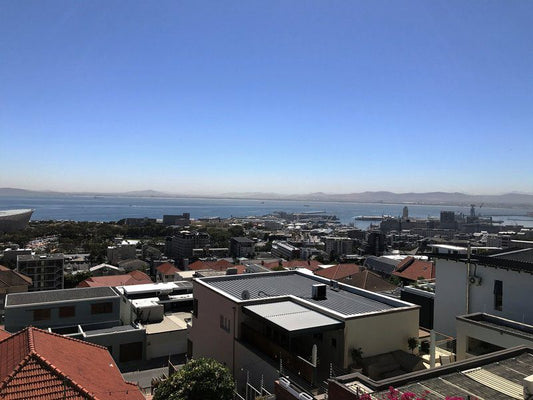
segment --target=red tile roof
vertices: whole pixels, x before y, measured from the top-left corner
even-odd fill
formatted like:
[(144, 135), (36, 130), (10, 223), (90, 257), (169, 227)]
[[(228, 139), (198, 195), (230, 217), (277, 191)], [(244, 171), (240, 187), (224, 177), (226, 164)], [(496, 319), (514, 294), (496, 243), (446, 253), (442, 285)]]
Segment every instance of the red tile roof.
[(7, 288), (13, 286), (28, 286), (32, 285), (32, 279), (29, 277), (2, 265), (0, 265), (0, 287)]
[(400, 262), (392, 273), (394, 275), (408, 280), (415, 281), (420, 278), (425, 279), (435, 279), (435, 267), (433, 263), (429, 261), (424, 261), (416, 259), (410, 255)]
[(172, 264), (168, 262), (166, 262), (156, 267), (157, 271), (164, 275), (173, 275), (177, 273), (179, 273), (179, 269), (178, 269)]
[(136, 385), (124, 381), (119, 370), (105, 347), (47, 332), (33, 327), (29, 327), (11, 336), (0, 341), (0, 398), (17, 400), (34, 399), (96, 399), (141, 400), (145, 398)]
[(232, 263), (225, 260), (211, 261), (204, 261), (198, 260), (189, 265), (188, 268), (190, 270), (195, 270), (212, 269), (216, 271), (224, 271), (229, 268), (234, 266)]
[(101, 287), (110, 286), (108, 287), (119, 286), (146, 284), (153, 283), (153, 282), (148, 275), (141, 271), (135, 270), (127, 274), (121, 275), (111, 275), (107, 276), (91, 277), (79, 283), (76, 287)]
[(325, 268), (315, 271), (316, 275), (330, 279), (337, 280), (345, 278), (358, 273), (364, 268), (355, 264), (339, 264), (332, 267)]
[(0, 329), (0, 341), (1, 341), (6, 338), (10, 336), (11, 336), (11, 334), (3, 329)]

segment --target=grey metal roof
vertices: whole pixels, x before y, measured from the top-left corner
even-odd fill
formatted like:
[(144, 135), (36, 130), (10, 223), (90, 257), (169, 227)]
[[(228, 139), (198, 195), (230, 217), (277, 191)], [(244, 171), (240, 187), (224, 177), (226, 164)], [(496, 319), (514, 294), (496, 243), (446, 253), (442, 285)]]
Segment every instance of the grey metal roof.
[(533, 249), (529, 248), (525, 248), (527, 249), (522, 249), (504, 252), (497, 253), (490, 256), (491, 257), (506, 260), (512, 261), (516, 261), (528, 263), (533, 263)]
[(93, 287), (89, 288), (78, 288), (58, 290), (53, 290), (34, 292), (16, 293), (8, 294), (6, 300), (6, 307), (13, 306), (39, 304), (53, 302), (77, 300), (82, 300), (96, 298), (119, 297), (119, 296), (111, 287)]
[(324, 328), (342, 328), (343, 322), (329, 317), (325, 315), (290, 301), (281, 301), (279, 302), (269, 303), (247, 306), (243, 307), (245, 311), (250, 312), (291, 333), (313, 330)]
[(364, 264), (372, 270), (382, 272), (387, 274), (391, 274), (396, 268), (400, 261), (391, 259), (384, 257), (369, 256), (366, 260)]
[(249, 295), (249, 299), (258, 299), (292, 295), (347, 316), (384, 311), (407, 306), (406, 304), (393, 299), (383, 299), (376, 295), (369, 293), (364, 295), (356, 293), (357, 289), (353, 288), (354, 292), (343, 290), (336, 291), (327, 286), (325, 300), (313, 300), (312, 295), (312, 286), (323, 281), (294, 271), (285, 272), (276, 272), (223, 276), (225, 277), (200, 278), (201, 281), (238, 299), (242, 299), (242, 293), (246, 290)]

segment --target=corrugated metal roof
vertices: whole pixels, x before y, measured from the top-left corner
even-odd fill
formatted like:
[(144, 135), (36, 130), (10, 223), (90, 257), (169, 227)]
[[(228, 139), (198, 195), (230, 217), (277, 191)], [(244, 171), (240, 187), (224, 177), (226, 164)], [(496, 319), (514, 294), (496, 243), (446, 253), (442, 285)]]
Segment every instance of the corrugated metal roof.
[(394, 305), (396, 300), (392, 299), (380, 301), (369, 293), (368, 297), (345, 290), (333, 291), (328, 285), (326, 291), (326, 300), (316, 300), (312, 298), (312, 285), (319, 283), (316, 279), (292, 271), (288, 272), (252, 274), (245, 274), (237, 276), (228, 276), (202, 279), (203, 282), (236, 298), (241, 300), (243, 291), (247, 291), (250, 299), (267, 298), (292, 295), (347, 316), (383, 311), (408, 306), (404, 304)]
[(61, 301), (78, 300), (107, 297), (120, 297), (111, 287), (91, 287), (89, 288), (78, 288), (58, 290), (53, 290), (33, 292), (16, 293), (8, 294), (6, 302), (6, 306), (27, 305)]
[(523, 398), (523, 389), (522, 385), (520, 385), (488, 371), (482, 368), (478, 368), (462, 372), (470, 378), (484, 385), (515, 399), (522, 400)]
[(289, 332), (294, 333), (300, 331), (330, 327), (333, 328), (340, 328), (344, 325), (342, 322), (302, 306), (291, 301), (282, 301), (280, 302), (261, 304), (242, 307), (246, 310), (276, 325)]

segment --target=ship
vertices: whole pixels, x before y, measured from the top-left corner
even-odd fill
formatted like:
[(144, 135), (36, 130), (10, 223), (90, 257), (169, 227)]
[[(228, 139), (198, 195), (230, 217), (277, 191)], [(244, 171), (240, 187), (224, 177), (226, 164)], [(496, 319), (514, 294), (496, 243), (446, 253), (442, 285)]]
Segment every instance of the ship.
[(6, 233), (13, 232), (24, 229), (27, 225), (35, 209), (16, 209), (14, 210), (0, 210), (0, 233)]
[(354, 220), (365, 221), (380, 221), (386, 218), (387, 218), (391, 217), (387, 215), (379, 216), (366, 216), (362, 215), (364, 216), (359, 216), (353, 217), (356, 219)]

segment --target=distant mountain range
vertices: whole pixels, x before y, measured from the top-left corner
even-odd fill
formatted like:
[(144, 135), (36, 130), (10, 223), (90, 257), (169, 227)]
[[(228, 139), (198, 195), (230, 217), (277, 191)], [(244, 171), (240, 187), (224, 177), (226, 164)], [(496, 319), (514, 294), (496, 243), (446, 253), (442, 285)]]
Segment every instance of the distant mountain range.
[(216, 198), (251, 199), (260, 200), (286, 200), (336, 202), (377, 203), (416, 204), (449, 205), (468, 205), (472, 204), (499, 207), (533, 207), (533, 194), (523, 193), (510, 193), (498, 195), (473, 195), (455, 192), (397, 193), (385, 191), (368, 191), (359, 193), (331, 194), (320, 192), (306, 194), (292, 195), (258, 192), (239, 192), (208, 195), (180, 194), (156, 191), (152, 190), (133, 191), (117, 193), (77, 192), (36, 191), (14, 188), (0, 188), (0, 197), (50, 197), (73, 196), (110, 196), (133, 197), (173, 197), (188, 198), (193, 197)]

